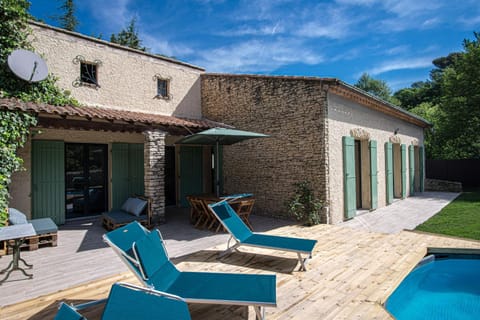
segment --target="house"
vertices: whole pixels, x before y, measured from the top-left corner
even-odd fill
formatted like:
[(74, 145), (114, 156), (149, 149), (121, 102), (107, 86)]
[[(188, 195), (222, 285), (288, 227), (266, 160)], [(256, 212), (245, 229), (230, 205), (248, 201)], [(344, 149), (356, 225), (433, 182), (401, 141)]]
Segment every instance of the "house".
[(257, 131), (269, 134), (271, 138), (244, 145), (234, 145), (224, 150), (224, 188), (226, 192), (253, 192), (257, 199), (256, 206), (258, 211), (281, 217), (286, 214), (285, 201), (294, 194), (294, 183), (308, 181), (318, 197), (327, 204), (325, 215), (329, 223), (337, 223), (352, 218), (359, 212), (385, 206), (397, 199), (401, 199), (423, 191), (424, 171), (424, 129), (430, 126), (427, 121), (402, 109), (385, 102), (337, 79), (322, 78), (216, 74), (201, 74), (202, 114), (211, 120), (224, 122), (243, 129)]
[[(50, 73), (57, 77), (59, 87), (69, 91), (84, 107), (60, 107), (31, 103), (25, 103), (11, 99), (0, 99), (1, 109), (22, 110), (37, 114), (39, 119), (38, 127), (34, 128), (26, 146), (19, 152), (24, 160), (25, 171), (14, 174), (10, 190), (11, 197), (10, 206), (17, 208), (34, 218), (51, 217), (60, 225), (67, 219), (100, 213), (112, 208), (119, 208), (131, 194), (144, 194), (152, 199), (152, 209), (158, 221), (164, 219), (165, 205), (176, 204), (191, 192), (211, 192), (211, 169), (197, 166), (197, 162), (203, 158), (210, 159), (210, 148), (192, 147), (175, 148), (174, 143), (177, 139), (191, 133), (222, 125), (202, 118), (200, 100), (200, 75), (205, 72), (202, 68), (168, 58), (146, 53), (36, 22), (31, 22), (32, 34), (31, 42), (35, 49), (46, 61)], [(203, 178), (200, 185), (190, 183), (191, 171)]]
[(270, 134), (271, 138), (246, 142), (226, 147), (222, 152), (223, 192), (254, 192), (257, 213), (275, 216), (286, 216), (285, 200), (293, 194), (293, 183), (305, 180), (310, 182), (316, 194), (328, 204), (326, 215), (330, 224), (351, 218), (360, 210), (372, 210), (423, 190), (423, 130), (429, 126), (429, 122), (336, 79), (296, 77), (208, 74), (202, 68), (172, 59), (139, 51), (36, 22), (31, 22), (33, 47), (46, 60), (50, 73), (58, 77), (58, 86), (69, 91), (84, 107), (59, 107), (0, 98), (0, 109), (19, 110), (37, 113), (39, 121), (25, 147), (20, 151), (26, 170), (15, 174), (12, 181), (10, 206), (18, 208), (34, 218), (51, 217), (60, 225), (67, 219), (96, 214), (119, 206), (131, 194), (144, 194), (152, 199), (152, 208), (157, 221), (164, 221), (166, 205), (185, 206), (187, 194), (213, 192), (212, 148), (208, 146), (181, 146), (174, 143), (183, 136), (213, 127), (228, 126)]

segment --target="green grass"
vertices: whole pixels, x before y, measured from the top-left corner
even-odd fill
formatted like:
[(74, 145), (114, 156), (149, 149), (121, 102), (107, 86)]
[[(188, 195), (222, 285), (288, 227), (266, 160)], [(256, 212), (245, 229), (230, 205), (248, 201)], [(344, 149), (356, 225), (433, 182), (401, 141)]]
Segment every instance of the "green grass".
[(480, 189), (474, 189), (464, 192), (458, 197), (434, 216), (416, 228), (415, 230), (433, 233), (460, 237), (472, 239), (480, 240)]

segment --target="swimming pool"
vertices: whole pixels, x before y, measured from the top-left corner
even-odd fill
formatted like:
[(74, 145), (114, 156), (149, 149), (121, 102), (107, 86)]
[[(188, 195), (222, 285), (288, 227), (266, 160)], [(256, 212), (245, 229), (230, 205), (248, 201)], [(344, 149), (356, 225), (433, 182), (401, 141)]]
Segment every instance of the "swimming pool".
[(427, 257), (408, 275), (387, 300), (385, 307), (397, 320), (430, 319), (448, 319), (475, 320), (480, 319), (480, 254), (435, 254)]

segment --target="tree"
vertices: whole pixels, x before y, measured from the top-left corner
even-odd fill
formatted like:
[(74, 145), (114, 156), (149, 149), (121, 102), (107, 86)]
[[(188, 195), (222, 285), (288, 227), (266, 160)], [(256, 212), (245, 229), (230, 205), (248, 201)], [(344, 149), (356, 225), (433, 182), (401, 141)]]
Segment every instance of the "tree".
[(63, 15), (56, 17), (56, 19), (59, 23), (61, 28), (71, 31), (75, 31), (79, 23), (75, 16), (75, 5), (73, 0), (65, 0), (63, 4), (63, 5), (58, 9), (63, 10)]
[(392, 95), (391, 89), (385, 81), (375, 79), (366, 73), (364, 73), (359, 79), (355, 85), (355, 86), (386, 101), (391, 102)]
[(465, 51), (461, 54), (457, 54), (451, 63), (444, 69), (440, 85), (441, 86), (442, 96), (440, 102), (441, 113), (439, 130), (438, 134), (441, 140), (443, 151), (441, 155), (443, 159), (480, 159), (480, 34), (474, 31), (474, 40), (464, 39), (463, 46)]
[(138, 36), (138, 32), (136, 28), (136, 18), (132, 18), (127, 28), (122, 30), (117, 34), (112, 34), (110, 40), (112, 43), (116, 43), (125, 46), (142, 51), (146, 51), (146, 48), (142, 46), (142, 42)]

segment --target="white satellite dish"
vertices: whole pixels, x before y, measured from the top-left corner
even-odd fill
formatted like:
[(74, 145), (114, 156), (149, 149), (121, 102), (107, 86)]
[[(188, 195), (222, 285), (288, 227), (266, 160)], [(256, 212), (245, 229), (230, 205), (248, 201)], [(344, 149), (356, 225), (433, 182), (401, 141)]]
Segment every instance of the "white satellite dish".
[(38, 82), (44, 80), (48, 75), (48, 69), (46, 64), (44, 60), (39, 56), (35, 53), (27, 50), (21, 49), (17, 49), (8, 56), (7, 63), (11, 71), (18, 77), (29, 82)]

